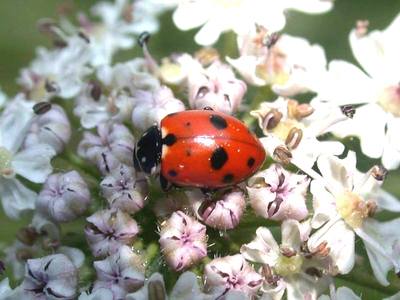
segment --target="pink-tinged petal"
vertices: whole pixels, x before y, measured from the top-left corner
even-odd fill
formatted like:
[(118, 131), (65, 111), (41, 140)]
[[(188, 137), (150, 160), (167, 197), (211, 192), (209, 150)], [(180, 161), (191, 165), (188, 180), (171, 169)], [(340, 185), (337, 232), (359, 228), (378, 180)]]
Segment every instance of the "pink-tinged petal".
[(295, 220), (287, 220), (282, 223), (281, 227), (282, 233), (282, 241), (281, 245), (284, 247), (288, 247), (292, 248), (296, 251), (300, 251), (301, 246), (308, 238), (309, 232), (310, 234), (311, 228), (308, 222), (302, 224)]
[(207, 296), (201, 292), (198, 282), (198, 279), (196, 274), (192, 272), (185, 272), (181, 274), (172, 290), (170, 296), (171, 299), (185, 299), (202, 300), (206, 300)]
[(247, 56), (243, 55), (236, 59), (233, 59), (229, 57), (226, 57), (226, 59), (239, 73), (244, 79), (247, 82), (254, 85), (258, 86), (262, 86), (267, 84), (266, 80), (263, 79), (257, 76), (256, 71), (258, 61), (257, 57), (248, 55)]
[(338, 219), (336, 220), (331, 220), (319, 229), (313, 234), (311, 236), (307, 243), (308, 247), (311, 252), (315, 251), (322, 244), (326, 243), (329, 250), (329, 255), (332, 259), (334, 264), (339, 272), (342, 274), (347, 274), (352, 270), (355, 260), (355, 235), (353, 231), (343, 220)]
[(0, 195), (4, 212), (9, 218), (15, 219), (19, 218), (24, 211), (31, 210), (35, 209), (35, 204), (37, 196), (35, 192), (27, 188), (18, 180), (14, 178), (10, 179), (0, 178)]
[(254, 271), (254, 270), (245, 260), (242, 255), (238, 254), (233, 256), (228, 256), (214, 259), (205, 266), (204, 275), (206, 283), (206, 289), (212, 293), (221, 291), (221, 295), (229, 291), (241, 291), (250, 297), (256, 294), (262, 283), (262, 276)]
[(78, 299), (79, 300), (108, 300), (113, 298), (113, 296), (112, 291), (111, 291), (107, 288), (100, 288), (96, 290), (89, 294), (89, 292), (85, 292), (81, 293)]
[(382, 189), (379, 189), (378, 191), (374, 193), (374, 195), (373, 199), (377, 202), (378, 208), (394, 212), (400, 212), (400, 200), (396, 197), (390, 193), (387, 192)]
[(44, 144), (38, 144), (27, 148), (19, 152), (13, 157), (12, 166), (16, 173), (28, 179), (33, 182), (37, 183), (41, 183), (45, 181), (47, 177), (52, 171), (51, 160), (56, 154), (55, 150), (51, 146)]

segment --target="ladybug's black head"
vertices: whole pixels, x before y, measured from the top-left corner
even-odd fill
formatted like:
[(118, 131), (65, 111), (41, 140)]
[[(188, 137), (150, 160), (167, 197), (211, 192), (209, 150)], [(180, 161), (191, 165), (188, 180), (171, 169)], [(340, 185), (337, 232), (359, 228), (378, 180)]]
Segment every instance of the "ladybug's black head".
[(161, 133), (157, 125), (151, 127), (146, 131), (145, 131), (140, 139), (137, 143), (134, 152), (134, 166), (137, 171), (141, 171), (152, 175), (156, 171), (161, 159), (161, 152), (162, 148)]

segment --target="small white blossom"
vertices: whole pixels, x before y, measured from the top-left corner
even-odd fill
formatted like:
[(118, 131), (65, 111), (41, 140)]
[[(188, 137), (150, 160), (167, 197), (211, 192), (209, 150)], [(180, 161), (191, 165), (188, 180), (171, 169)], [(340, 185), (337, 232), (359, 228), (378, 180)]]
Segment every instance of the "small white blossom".
[(313, 196), (314, 215), (312, 221), (313, 228), (319, 229), (309, 238), (308, 245), (311, 252), (316, 250), (322, 244), (326, 244), (330, 250), (329, 254), (340, 273), (349, 273), (354, 266), (355, 256), (355, 233), (363, 240), (374, 275), (381, 284), (388, 285), (386, 275), (389, 270), (394, 268), (396, 273), (400, 271), (399, 251), (397, 230), (400, 223), (400, 218), (385, 222), (379, 222), (371, 218), (377, 209), (383, 209), (400, 212), (400, 202), (394, 197), (384, 191), (380, 187), (382, 183), (382, 175), (377, 167), (372, 168), (368, 173), (364, 174), (356, 170), (356, 157), (354, 152), (349, 152), (348, 156), (344, 159), (328, 156), (321, 156), (317, 162), (318, 168), (322, 176), (315, 174), (315, 178), (310, 185)]
[(37, 259), (31, 259), (27, 261), (26, 268), (25, 278), (22, 284), (23, 292), (26, 296), (38, 299), (49, 299), (53, 300), (58, 299), (74, 299), (77, 291), (78, 281), (78, 272), (76, 268), (66, 256), (61, 254), (56, 254)]
[(193, 1), (185, 0), (180, 2), (173, 15), (173, 19), (177, 27), (182, 30), (187, 30), (202, 26), (201, 30), (195, 35), (195, 41), (201, 45), (211, 45), (217, 41), (221, 33), (231, 30), (238, 34), (246, 32), (256, 24), (263, 26), (272, 32), (279, 31), (284, 27), (286, 22), (284, 12), (287, 9), (293, 9), (308, 13), (320, 13), (325, 12), (331, 9), (332, 5), (332, 1), (311, 0), (296, 0), (272, 1), (256, 0), (252, 1), (240, 0), (233, 1), (215, 0), (199, 0)]
[(171, 268), (176, 271), (180, 271), (189, 267), (198, 262), (207, 255), (207, 246), (206, 227), (192, 218), (186, 215), (181, 210), (173, 213), (171, 217), (161, 225), (159, 242), (166, 261)]
[(124, 299), (125, 295), (135, 291), (142, 287), (144, 283), (144, 270), (143, 266), (144, 264), (141, 257), (132, 251), (130, 247), (124, 245), (120, 247), (117, 252), (103, 260), (94, 262), (94, 266), (97, 274), (97, 279), (94, 284), (93, 291), (107, 289), (111, 291), (114, 299)]
[(135, 172), (135, 170), (125, 165), (120, 165), (120, 167), (113, 170), (110, 174), (106, 176), (100, 184), (101, 189), (104, 196), (108, 201), (111, 207), (115, 209), (119, 209), (128, 213), (132, 214), (142, 209), (147, 199), (148, 193), (148, 188), (146, 179)]
[(229, 66), (218, 61), (216, 61), (206, 69), (197, 69), (191, 71), (188, 76), (189, 104), (192, 109), (202, 109), (206, 107), (210, 107), (215, 110), (230, 114), (237, 112), (247, 88), (246, 84), (242, 81), (236, 78), (235, 75)]
[(77, 95), (81, 89), (82, 85), (82, 81), (86, 75), (90, 74), (91, 70), (85, 65), (88, 63), (90, 56), (88, 49), (88, 44), (81, 37), (73, 36), (65, 41), (67, 45), (61, 48), (57, 48), (50, 50), (43, 48), (38, 48), (36, 59), (31, 63), (30, 67), (22, 70), (18, 82), (23, 88), (29, 99), (40, 101), (46, 101), (54, 96), (58, 96), (65, 99), (70, 99)]
[(185, 107), (181, 100), (175, 98), (173, 94), (172, 90), (165, 86), (161, 86), (158, 90), (151, 92), (150, 91), (138, 90), (135, 94), (135, 105), (132, 112), (132, 122), (134, 126), (143, 130), (147, 129), (155, 124), (159, 124), (164, 117), (168, 114), (185, 110)]
[(91, 202), (90, 193), (87, 185), (77, 171), (71, 171), (66, 173), (56, 173), (49, 176), (44, 184), (42, 189), (38, 197), (37, 205), (37, 209), (44, 214), (49, 216), (52, 219), (58, 222), (66, 222), (71, 221), (82, 215), (89, 206)]
[(294, 174), (287, 171), (279, 164), (275, 164), (266, 169), (256, 174), (249, 179), (247, 190), (249, 195), (250, 203), (256, 214), (260, 215), (265, 218), (279, 221), (289, 219), (294, 219), (299, 221), (303, 219), (307, 216), (308, 212), (305, 201), (306, 194), (309, 183), (307, 176)]
[(204, 222), (207, 225), (214, 228), (222, 230), (233, 229), (238, 225), (243, 214), (246, 206), (245, 196), (244, 192), (238, 189), (231, 190), (228, 190), (214, 199), (207, 199), (200, 190), (187, 191), (186, 193), (198, 218)]
[(0, 192), (3, 208), (6, 215), (11, 218), (18, 218), (23, 211), (34, 209), (36, 193), (25, 187), (15, 176), (19, 175), (30, 181), (37, 183), (43, 183), (52, 170), (50, 163), (51, 158), (56, 154), (53, 148), (46, 144), (35, 144), (21, 150), (21, 147), (34, 117), (33, 115), (32, 104), (24, 101), (19, 94), (13, 102), (10, 102), (0, 116)]
[(241, 291), (249, 298), (255, 296), (263, 281), (261, 275), (254, 271), (253, 267), (247, 263), (243, 256), (239, 254), (217, 258), (214, 259), (205, 266), (204, 274), (206, 290), (214, 294), (218, 299), (230, 291)]
[(62, 152), (65, 146), (69, 142), (71, 135), (71, 126), (67, 116), (64, 110), (61, 106), (57, 105), (52, 105), (50, 110), (44, 114), (40, 114), (32, 123), (28, 133), (24, 142), (24, 148), (28, 148), (36, 144), (47, 144), (51, 146), (58, 153)]
[(326, 73), (326, 60), (323, 48), (318, 45), (311, 45), (306, 39), (285, 34), (279, 36), (272, 34), (266, 29), (256, 25), (252, 32), (238, 36), (238, 46), (240, 53), (240, 57), (236, 59), (227, 58), (228, 62), (237, 69), (246, 81), (252, 84), (261, 86), (267, 84), (272, 86), (272, 90), (279, 95), (288, 96), (310, 91), (315, 91), (320, 78)]
[(98, 136), (88, 131), (84, 132), (83, 140), (78, 144), (78, 154), (82, 157), (97, 165), (98, 169), (104, 174), (110, 173), (114, 169), (118, 167), (121, 163), (129, 166), (133, 166), (133, 156), (134, 138), (128, 128), (121, 124), (115, 123), (101, 123), (97, 128)]
[(389, 169), (396, 169), (400, 164), (400, 141), (398, 133), (400, 129), (400, 87), (399, 83), (400, 71), (398, 56), (400, 49), (400, 43), (398, 37), (400, 30), (400, 15), (398, 15), (392, 23), (383, 31), (376, 31), (366, 34), (358, 28), (352, 30), (349, 37), (354, 56), (362, 67), (363, 71), (357, 67), (345, 61), (334, 61), (330, 63), (329, 70), (326, 80), (320, 80), (319, 98), (337, 105), (352, 104), (362, 104), (357, 108), (354, 118), (332, 128), (333, 132), (341, 137), (345, 136), (354, 135), (359, 137), (362, 152), (371, 158), (381, 158), (384, 166)]
[(104, 211), (99, 211), (87, 218), (88, 224), (85, 229), (85, 235), (93, 255), (97, 257), (115, 253), (123, 244), (127, 245), (131, 243), (139, 232), (139, 228), (135, 220), (130, 217), (130, 215), (119, 210), (115, 211), (111, 210), (102, 210)]
[(259, 109), (249, 112), (252, 116), (257, 117), (259, 126), (265, 135), (260, 140), (263, 144), (267, 153), (279, 162), (286, 164), (290, 162), (294, 164), (300, 169), (305, 170), (311, 168), (319, 155), (323, 153), (330, 153), (337, 156), (343, 152), (344, 147), (340, 142), (334, 141), (320, 141), (316, 138), (325, 133), (330, 126), (348, 118), (338, 109), (329, 111), (322, 106), (313, 106), (309, 104), (300, 104), (295, 100), (279, 97), (275, 102), (262, 102)]

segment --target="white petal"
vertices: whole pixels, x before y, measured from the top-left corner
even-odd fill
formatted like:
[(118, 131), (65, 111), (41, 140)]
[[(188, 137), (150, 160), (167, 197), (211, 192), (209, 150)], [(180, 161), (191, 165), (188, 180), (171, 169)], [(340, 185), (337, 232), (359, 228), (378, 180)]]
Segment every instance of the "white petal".
[(316, 299), (317, 295), (317, 288), (320, 283), (314, 280), (307, 276), (302, 276), (296, 275), (298, 276), (292, 276), (287, 279), (287, 300), (313, 299)]
[(195, 36), (195, 40), (197, 44), (204, 46), (208, 46), (214, 44), (218, 39), (221, 33), (225, 30), (223, 22), (218, 18), (214, 18), (205, 23), (205, 24)]
[(259, 227), (256, 231), (256, 238), (251, 242), (242, 246), (240, 251), (245, 258), (251, 261), (256, 262), (267, 264), (274, 266), (279, 255), (279, 247), (272, 234), (269, 229), (263, 227)]
[(17, 151), (22, 143), (29, 128), (33, 115), (32, 104), (20, 99), (17, 95), (17, 99), (9, 103), (7, 107), (0, 117), (0, 145), (13, 153)]
[(80, 250), (76, 248), (66, 246), (62, 246), (57, 249), (58, 254), (59, 253), (61, 253), (67, 256), (75, 266), (76, 268), (80, 268), (83, 264), (85, 259), (85, 257), (84, 253)]
[(257, 61), (257, 57), (255, 56), (246, 55), (240, 57), (236, 59), (233, 59), (229, 57), (226, 57), (226, 59), (240, 74), (246, 81), (247, 82), (254, 85), (261, 86), (266, 85), (266, 81), (258, 77), (256, 73)]
[(106, 300), (113, 299), (113, 294), (111, 290), (109, 289), (104, 288), (100, 288), (90, 294), (88, 294), (85, 292), (81, 293), (78, 299), (79, 300)]
[(383, 152), (383, 147), (385, 143), (385, 127), (388, 119), (388, 115), (381, 107), (376, 104), (369, 104), (359, 107), (356, 111), (356, 113), (353, 118), (355, 127), (357, 131), (356, 135), (358, 135), (360, 139), (361, 148), (363, 153), (370, 157), (374, 158), (378, 158), (382, 156)]
[(185, 272), (180, 276), (175, 285), (170, 295), (171, 299), (192, 299), (199, 300), (204, 299), (204, 295), (200, 291), (196, 274), (192, 272)]
[(396, 212), (400, 212), (400, 201), (396, 197), (382, 189), (379, 189), (374, 195), (374, 199), (377, 201), (378, 207), (389, 211)]
[(327, 223), (312, 235), (308, 241), (308, 246), (311, 251), (313, 251), (322, 243), (327, 242), (327, 245), (330, 249), (330, 256), (341, 274), (347, 274), (352, 270), (355, 260), (355, 234), (346, 224), (343, 220), (333, 220)]
[(293, 247), (295, 250), (299, 250), (302, 243), (302, 240), (300, 230), (300, 224), (298, 221), (292, 220), (287, 220), (282, 223), (282, 242), (281, 244), (289, 247)]
[(47, 177), (52, 171), (52, 167), (50, 163), (51, 158), (57, 154), (52, 147), (48, 145), (44, 144), (37, 144), (29, 147), (16, 154), (13, 158), (12, 165), (16, 173), (28, 179), (33, 182), (37, 183), (41, 183), (45, 181)]
[(397, 293), (390, 297), (382, 299), (385, 300), (400, 300), (400, 292)]
[(206, 22), (212, 12), (210, 10), (212, 7), (206, 3), (208, 1), (182, 1), (178, 7), (175, 11), (173, 15), (173, 20), (175, 24), (179, 29), (184, 30), (188, 30), (200, 26)]
[(15, 219), (20, 217), (21, 213), (27, 210), (32, 210), (35, 208), (35, 204), (37, 196), (35, 192), (27, 188), (23, 185), (16, 179), (8, 179), (0, 178), (0, 195), (2, 202), (3, 208), (6, 215), (11, 218)]
[(333, 1), (315, 0), (300, 1), (296, 0), (288, 0), (286, 4), (287, 8), (298, 10), (307, 13), (314, 14), (323, 13), (328, 11), (332, 9), (333, 5)]
[(313, 195), (313, 204), (314, 214), (312, 218), (312, 228), (318, 228), (328, 221), (333, 218), (337, 215), (336, 206), (336, 202), (334, 196), (329, 192), (328, 192), (324, 186), (324, 183), (319, 180), (313, 180), (310, 186), (310, 190)]
[(375, 101), (375, 96), (381, 87), (376, 85), (376, 83), (359, 69), (355, 66), (344, 61), (334, 60), (329, 65), (329, 70), (326, 77), (325, 76), (321, 82), (319, 93), (319, 98), (324, 100), (331, 101), (339, 105), (373, 102)]
[(374, 274), (378, 281), (383, 285), (390, 285), (386, 278), (387, 272), (394, 267), (396, 273), (400, 271), (400, 241), (398, 233), (398, 229), (400, 228), (400, 218), (386, 222), (379, 222), (372, 219), (368, 219), (364, 222), (362, 227), (357, 229), (356, 233), (363, 239)]
[(31, 226), (36, 229), (37, 232), (45, 233), (46, 235), (55, 240), (61, 239), (60, 238), (60, 230), (57, 224), (53, 223), (54, 222), (50, 220), (37, 211), (36, 211), (32, 219)]

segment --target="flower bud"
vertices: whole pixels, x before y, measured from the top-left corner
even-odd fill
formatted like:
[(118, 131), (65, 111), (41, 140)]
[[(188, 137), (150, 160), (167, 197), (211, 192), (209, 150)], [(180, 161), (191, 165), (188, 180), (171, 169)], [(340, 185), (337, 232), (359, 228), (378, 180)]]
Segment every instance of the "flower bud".
[(210, 107), (217, 111), (219, 111), (230, 114), (234, 113), (238, 108), (247, 89), (246, 85), (243, 81), (236, 79), (234, 74), (230, 67), (217, 61), (205, 70), (197, 70), (191, 73), (188, 78), (189, 83), (189, 104), (192, 109), (202, 109), (206, 107)]
[(130, 244), (134, 239), (139, 231), (137, 223), (127, 214), (119, 210), (118, 211), (108, 210), (104, 210), (98, 212), (87, 218), (88, 224), (85, 228), (85, 235), (92, 252), (95, 257), (103, 256), (109, 254), (115, 253), (121, 246)]
[(231, 229), (237, 226), (246, 206), (244, 193), (238, 189), (225, 191), (221, 196), (216, 199), (205, 199), (205, 196), (198, 190), (186, 192), (197, 215), (203, 222), (211, 227), (222, 230)]
[(308, 212), (305, 202), (305, 196), (309, 183), (308, 176), (293, 174), (283, 169), (281, 165), (273, 164), (269, 168), (254, 175), (249, 181), (249, 187), (247, 188), (251, 205), (257, 214), (267, 219), (282, 221), (288, 219), (302, 220), (307, 216)]
[(35, 299), (73, 299), (76, 295), (78, 284), (78, 273), (76, 268), (72, 262), (68, 258), (68, 257), (62, 254), (54, 254), (56, 255), (51, 255), (41, 258), (28, 260), (26, 266), (25, 278), (22, 284), (23, 289), (30, 296)]
[(222, 295), (229, 291), (241, 291), (250, 298), (256, 294), (261, 285), (263, 280), (261, 275), (254, 271), (253, 267), (248, 264), (241, 254), (223, 257), (214, 259), (205, 266), (204, 272), (204, 276), (206, 284), (206, 288), (214, 294)]
[(122, 164), (118, 168), (114, 169), (110, 174), (106, 176), (100, 184), (101, 189), (104, 196), (108, 201), (108, 202), (113, 209), (119, 209), (128, 213), (132, 214), (142, 209), (147, 198), (148, 188), (146, 179), (137, 175), (133, 168), (132, 168)]
[(16, 235), (17, 239), (23, 243), (24, 244), (30, 246), (32, 246), (36, 240), (38, 236), (38, 233), (34, 228), (30, 227), (24, 227), (19, 230)]
[(192, 218), (186, 215), (182, 211), (174, 212), (168, 220), (161, 224), (160, 237), (159, 241), (160, 243), (161, 249), (169, 266), (176, 271), (181, 271), (191, 266), (199, 261), (207, 255), (207, 244), (206, 227)]
[(87, 185), (77, 171), (71, 171), (66, 173), (58, 173), (50, 175), (43, 186), (42, 190), (38, 196), (37, 204), (37, 208), (42, 214), (47, 215), (52, 219), (58, 222), (66, 222), (71, 221), (82, 215), (88, 208), (91, 202), (90, 193)]
[(138, 90), (135, 94), (136, 104), (133, 109), (132, 114), (132, 121), (134, 126), (141, 129), (146, 130), (151, 126), (155, 124), (159, 124), (162, 119), (168, 114), (185, 110), (184, 104), (180, 100), (175, 98), (171, 90), (167, 86), (162, 86), (157, 90), (153, 92), (142, 90)]
[(102, 123), (97, 128), (98, 135), (95, 135), (90, 132), (85, 132), (83, 138), (78, 147), (78, 154), (82, 157), (97, 165), (98, 169), (104, 174), (110, 173), (113, 169), (117, 167), (122, 163), (132, 167), (133, 161), (132, 159), (133, 155), (134, 139), (128, 128), (121, 124), (109, 122), (111, 123)]
[(63, 148), (69, 142), (71, 135), (71, 126), (67, 116), (64, 110), (61, 106), (57, 105), (52, 105), (50, 109), (39, 115), (34, 120), (27, 135), (24, 143), (24, 147), (28, 147), (37, 144), (41, 143), (50, 145), (54, 150), (58, 153), (62, 152)]
[(97, 274), (97, 280), (94, 284), (93, 291), (101, 289), (107, 289), (111, 291), (113, 295), (113, 299), (124, 299), (125, 295), (128, 293), (134, 292), (143, 286), (144, 282), (144, 265), (141, 257), (135, 254), (128, 246), (122, 245), (117, 252), (103, 260), (94, 262), (94, 266)]

